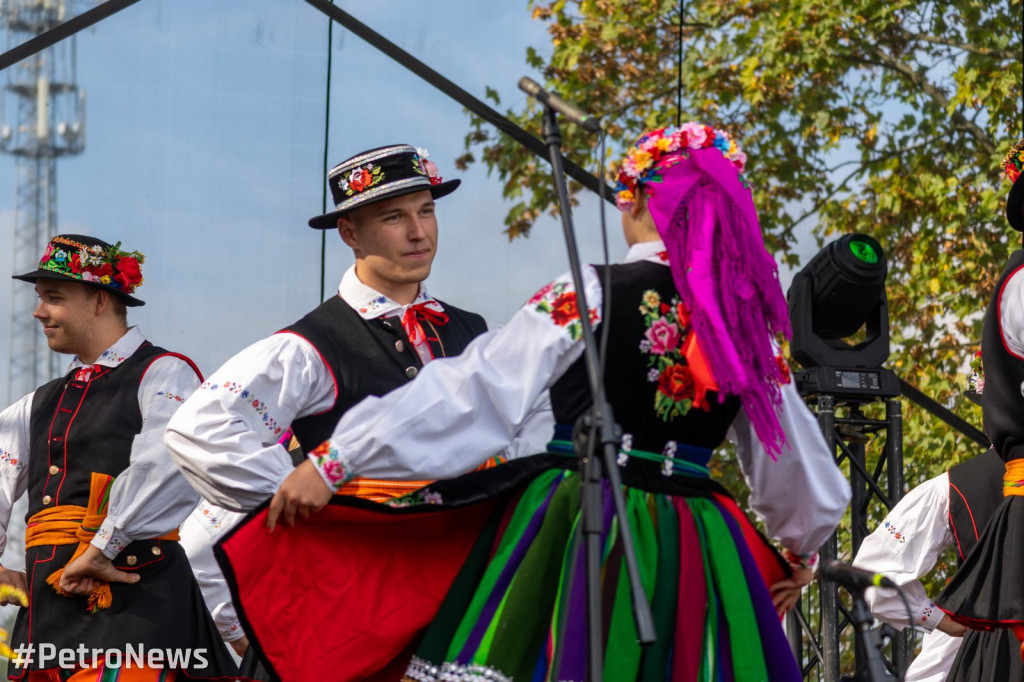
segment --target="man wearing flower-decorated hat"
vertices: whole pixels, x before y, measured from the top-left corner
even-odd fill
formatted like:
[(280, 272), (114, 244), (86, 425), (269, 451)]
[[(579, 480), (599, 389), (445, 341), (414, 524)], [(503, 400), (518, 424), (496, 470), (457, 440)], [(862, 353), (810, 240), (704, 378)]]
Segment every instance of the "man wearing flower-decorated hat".
[[(1019, 579), (1024, 571), (1024, 550), (1020, 542), (1024, 521), (1024, 399), (1024, 248), (1010, 253), (1009, 261), (996, 285), (985, 316), (982, 334), (982, 359), (984, 370), (984, 389), (982, 403), (984, 429), (1004, 464), (1003, 497), (978, 540), (977, 544), (935, 603), (953, 619), (971, 629), (986, 630), (1004, 628), (1012, 632), (1020, 643), (1020, 654), (1024, 660), (1024, 583)], [(1023, 139), (1012, 147), (1004, 159), (1003, 168), (1012, 185), (1006, 201), (1006, 216), (1010, 226), (1024, 232), (1024, 143)], [(979, 646), (968, 652), (961, 652), (956, 680), (1011, 679), (1004, 661), (994, 662), (992, 652)]]
[[(209, 530), (209, 545), (234, 525), (243, 513), (270, 499), (292, 470), (320, 478), (303, 454), (329, 435), (344, 411), (368, 395), (382, 395), (413, 380), (427, 362), (460, 353), (472, 339), (486, 330), (484, 318), (433, 298), (424, 287), (437, 248), (438, 230), (435, 202), (458, 188), (459, 180), (443, 180), (423, 151), (403, 143), (366, 151), (335, 166), (327, 175), (336, 210), (308, 221), (313, 229), (336, 229), (355, 257), (355, 264), (346, 269), (336, 294), (296, 323), (244, 349), (215, 372), (186, 403), (169, 425), (166, 441), (183, 472), (205, 500), (194, 518)], [(343, 492), (378, 499), (392, 498), (422, 487), (423, 483), (362, 481)], [(279, 439), (289, 425), (302, 447), (294, 460)], [(251, 626), (258, 621), (257, 605), (246, 604), (244, 594), (241, 605)], [(290, 514), (283, 521), (290, 526), (295, 518)], [(265, 605), (276, 610), (276, 599)]]
[[(32, 682), (112, 678), (144, 681), (183, 678), (220, 678), (238, 671), (220, 642), (177, 538), (177, 527), (195, 505), (197, 496), (177, 470), (161, 440), (171, 414), (202, 380), (190, 359), (152, 345), (136, 327), (127, 326), (126, 308), (144, 305), (134, 294), (142, 281), (143, 256), (89, 236), (68, 234), (52, 237), (37, 269), (14, 278), (34, 284), (40, 301), (34, 314), (52, 350), (74, 356), (66, 375), (47, 383), (0, 413), (0, 529), (6, 528), (14, 501), (27, 492), (26, 573), (0, 568), (0, 584), (28, 592), (15, 626), (11, 643), (36, 646), (35, 655), (10, 668), (9, 677)], [(103, 652), (126, 652), (128, 648), (190, 650), (188, 662), (148, 661), (128, 671), (128, 661)], [(43, 645), (80, 652), (70, 661), (40, 656)], [(7, 541), (0, 531), (0, 552)]]

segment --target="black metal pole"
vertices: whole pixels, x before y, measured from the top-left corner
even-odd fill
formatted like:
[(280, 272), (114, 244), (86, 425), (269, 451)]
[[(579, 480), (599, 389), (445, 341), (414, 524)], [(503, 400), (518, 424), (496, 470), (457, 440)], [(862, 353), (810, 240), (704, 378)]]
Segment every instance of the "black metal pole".
[[(840, 667), (839, 654), (839, 606), (838, 587), (832, 582), (819, 579), (821, 638), (822, 659), (821, 663), (823, 678), (826, 682), (834, 682), (838, 680)], [(837, 444), (835, 425), (835, 398), (830, 395), (821, 395), (818, 399), (817, 416), (820, 430), (831, 452), (835, 455)], [(837, 534), (833, 533), (820, 550), (820, 562), (837, 559), (838, 539)]]
[(585, 554), (587, 562), (588, 617), (588, 679), (592, 682), (601, 682), (603, 674), (603, 638), (601, 612), (600, 572), (603, 492), (600, 461), (593, 453), (595, 445), (600, 445), (604, 458), (604, 468), (619, 521), (619, 532), (629, 580), (638, 640), (643, 645), (652, 644), (656, 638), (652, 614), (640, 577), (616, 460), (621, 438), (605, 393), (595, 338), (590, 320), (562, 162), (560, 133), (554, 110), (545, 105), (543, 121), (543, 138), (549, 150), (553, 177), (576, 295), (584, 343), (584, 355), (592, 397), (590, 416), (591, 437), (586, 451), (577, 453), (581, 458), (581, 506), (584, 517), (581, 523), (585, 536)]
[[(903, 496), (904, 477), (903, 464), (903, 439), (902, 402), (897, 398), (890, 398), (886, 403), (886, 456), (887, 488), (890, 500), (894, 507)], [(908, 628), (893, 635), (892, 654), (893, 668), (898, 679), (903, 679), (909, 663), (910, 652), (908, 639), (912, 629)]]
[(851, 617), (857, 634), (857, 651), (858, 657), (864, 660), (863, 670), (859, 670), (856, 679), (866, 682), (889, 682), (895, 678), (887, 671), (881, 653), (881, 642), (878, 630), (871, 627), (874, 619), (867, 605), (864, 595), (864, 589), (851, 591), (852, 601)]

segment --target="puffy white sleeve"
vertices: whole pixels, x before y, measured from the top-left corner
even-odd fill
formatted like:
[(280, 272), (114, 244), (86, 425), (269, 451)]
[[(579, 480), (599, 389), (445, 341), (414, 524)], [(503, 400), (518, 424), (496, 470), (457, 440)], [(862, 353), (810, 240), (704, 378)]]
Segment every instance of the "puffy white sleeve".
[(200, 383), (200, 378), (190, 364), (178, 357), (169, 355), (155, 359), (144, 373), (138, 391), (138, 400), (143, 422), (141, 430), (133, 439), (129, 466), (115, 478), (111, 489), (107, 515), (91, 543), (98, 548), (109, 558), (113, 558), (133, 540), (156, 537), (176, 529), (196, 504), (198, 497), (174, 465), (163, 442), (163, 435), (171, 416)]
[(7, 545), (7, 534), (13, 505), (27, 490), (27, 469), (29, 450), (29, 421), (34, 393), (30, 393), (4, 410), (0, 414), (0, 557)]
[(216, 560), (213, 550), (214, 543), (244, 518), (244, 514), (223, 509), (202, 500), (180, 527), (180, 543), (186, 554), (206, 604), (224, 641), (229, 642), (239, 639), (245, 634), (232, 601), (229, 588)]
[[(500, 331), (490, 331), (476, 338), (460, 356), (434, 360), (422, 369), (415, 381), (382, 397), (369, 397), (347, 412), (336, 427), (331, 439), (308, 454), (325, 480), (335, 490), (354, 476), (414, 480), (452, 477), (473, 469), (491, 455), (508, 447), (543, 401), (543, 395), (583, 352), (576, 294), (567, 275), (542, 288)], [(593, 267), (584, 268), (585, 294), (591, 320), (598, 322), (602, 288)], [(548, 424), (534, 422), (526, 427), (538, 440)]]
[(919, 578), (932, 570), (939, 556), (953, 541), (949, 523), (949, 480), (946, 472), (914, 488), (892, 509), (884, 520), (863, 542), (853, 562), (855, 566), (876, 573), (884, 574), (902, 588), (910, 606), (912, 622), (908, 621), (908, 614), (896, 590), (869, 588), (865, 595), (872, 612), (877, 618), (899, 629), (912, 625), (932, 630), (937, 626), (943, 615), (927, 595)]
[(760, 442), (749, 419), (742, 410), (733, 423), (728, 436), (736, 445), (738, 459), (750, 492), (749, 506), (763, 522), (768, 534), (780, 541), (785, 548), (798, 555), (813, 553), (834, 531), (851, 498), (849, 483), (838, 468), (833, 455), (822, 435), (816, 419), (800, 397), (792, 383), (781, 385), (782, 401), (779, 418), (787, 442), (774, 462)]
[(235, 355), (205, 381), (181, 407), (168, 425), (165, 441), (175, 462), (191, 485), (205, 499), (221, 507), (235, 511), (249, 511), (274, 494), (282, 481), (295, 468), (285, 446), (278, 443), (285, 429), (297, 418), (326, 411), (333, 406), (336, 393), (334, 380), (316, 349), (305, 339), (290, 333), (279, 333), (262, 340)]
[(1000, 297), (999, 318), (1002, 334), (1007, 347), (1011, 352), (1018, 356), (1024, 357), (1024, 270), (1018, 270), (1005, 283)]

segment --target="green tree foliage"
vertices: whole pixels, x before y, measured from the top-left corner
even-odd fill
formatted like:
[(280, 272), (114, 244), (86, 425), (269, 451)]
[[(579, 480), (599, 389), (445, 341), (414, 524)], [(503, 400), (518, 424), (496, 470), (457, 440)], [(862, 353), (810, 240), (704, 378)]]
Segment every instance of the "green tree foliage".
[[(768, 244), (782, 262), (795, 266), (794, 237), (810, 230), (820, 241), (855, 230), (877, 238), (887, 250), (890, 269), (888, 285), (894, 348), (889, 366), (910, 382), (980, 426), (980, 411), (959, 397), (965, 383), (966, 362), (979, 345), (981, 316), (1007, 256), (1021, 241), (1002, 216), (1008, 184), (1001, 172), (1003, 156), (1021, 135), (1021, 1), (959, 0), (686, 0), (680, 50), (680, 3), (654, 0), (528, 0), (534, 18), (547, 24), (551, 44), (528, 49), (526, 59), (557, 91), (604, 118), (613, 160), (642, 130), (692, 118), (730, 130), (748, 154), (748, 171)], [(538, 216), (555, 210), (547, 165), (479, 120), (473, 120), (462, 163), (481, 161), (504, 181), (504, 193), (514, 204), (506, 219), (508, 237), (525, 236)], [(912, 404), (905, 402), (907, 479), (911, 486), (979, 448)], [(567, 123), (562, 130), (566, 156), (588, 167), (596, 166), (595, 138)], [(508, 116), (527, 129), (539, 132), (541, 111), (530, 101)]]

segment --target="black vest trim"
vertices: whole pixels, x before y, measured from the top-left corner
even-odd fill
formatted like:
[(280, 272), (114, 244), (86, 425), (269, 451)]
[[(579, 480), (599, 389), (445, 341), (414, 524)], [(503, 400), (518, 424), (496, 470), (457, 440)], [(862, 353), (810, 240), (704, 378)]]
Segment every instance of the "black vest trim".
[(949, 524), (953, 533), (959, 559), (963, 560), (974, 547), (991, 517), (1002, 501), (1002, 493), (1004, 464), (995, 451), (991, 449), (984, 453), (950, 468), (948, 473), (949, 485)]

